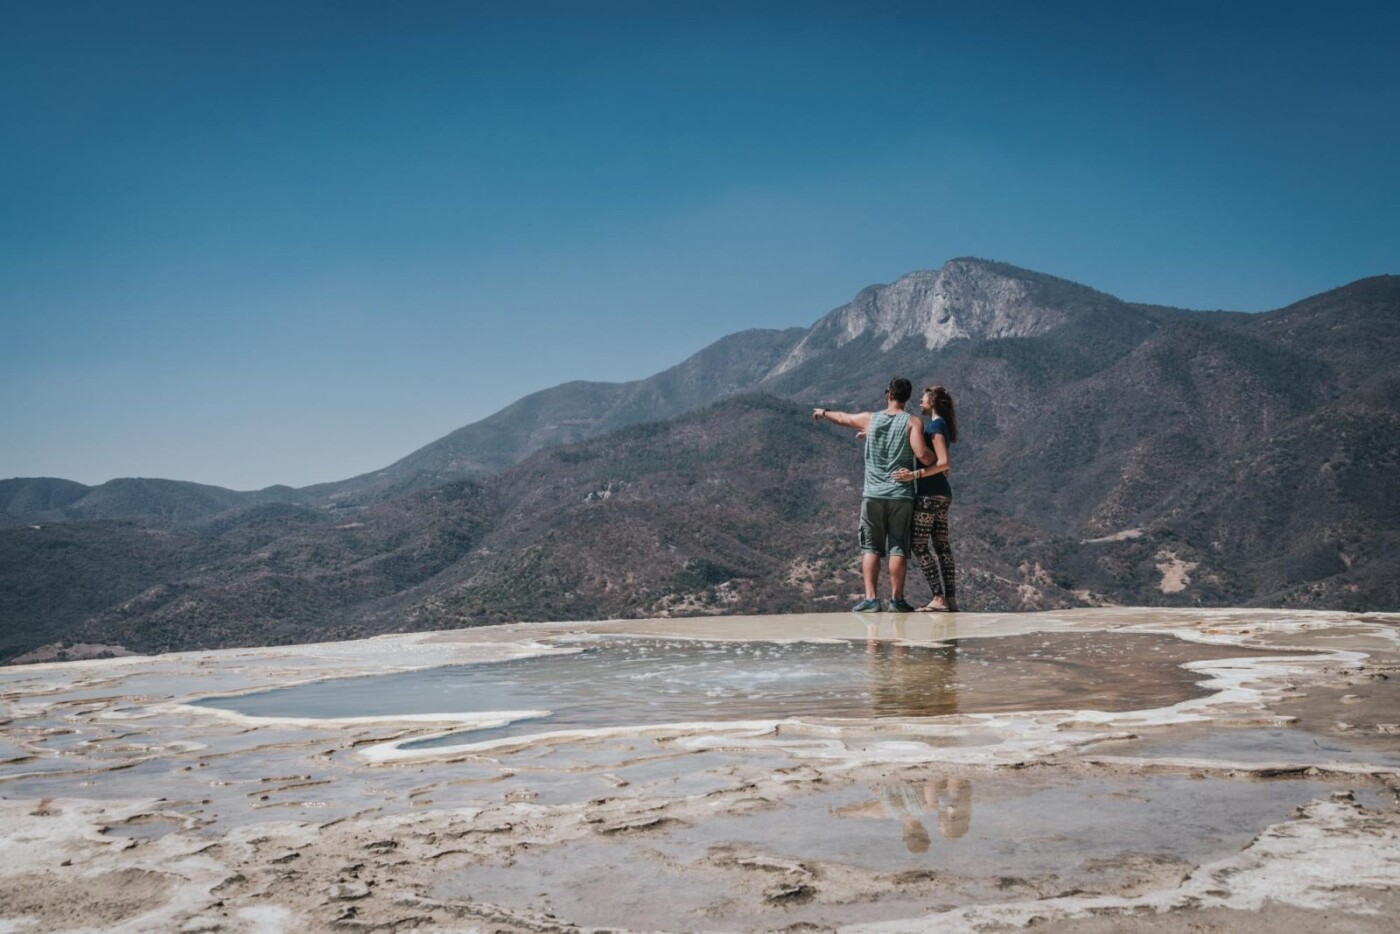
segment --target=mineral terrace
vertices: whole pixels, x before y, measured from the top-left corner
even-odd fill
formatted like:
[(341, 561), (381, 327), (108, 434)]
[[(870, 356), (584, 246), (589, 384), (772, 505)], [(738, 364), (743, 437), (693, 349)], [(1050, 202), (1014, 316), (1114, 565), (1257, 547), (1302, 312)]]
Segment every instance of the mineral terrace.
[(1400, 893), (1400, 616), (1266, 611), (1109, 609), (1014, 615), (903, 616), (846, 614), (516, 625), (338, 643), (0, 667), (0, 931), (274, 931), (442, 928), (491, 931), (698, 930), (1252, 930), (1393, 931)]

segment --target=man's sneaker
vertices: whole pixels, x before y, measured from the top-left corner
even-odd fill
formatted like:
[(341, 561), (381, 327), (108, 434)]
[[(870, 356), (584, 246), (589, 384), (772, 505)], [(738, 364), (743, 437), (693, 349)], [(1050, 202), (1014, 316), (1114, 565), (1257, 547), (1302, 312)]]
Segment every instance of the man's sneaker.
[(889, 608), (890, 612), (905, 613), (915, 612), (915, 608), (902, 598), (894, 598), (889, 603)]
[(880, 604), (878, 599), (864, 599), (852, 608), (852, 612), (879, 612), (881, 609)]

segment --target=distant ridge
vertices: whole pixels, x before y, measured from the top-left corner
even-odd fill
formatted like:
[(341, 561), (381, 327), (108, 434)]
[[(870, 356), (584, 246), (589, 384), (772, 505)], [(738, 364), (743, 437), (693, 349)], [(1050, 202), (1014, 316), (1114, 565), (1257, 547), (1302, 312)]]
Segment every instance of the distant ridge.
[(92, 487), (71, 481), (52, 478), (16, 478), (0, 481), (0, 525), (109, 519), (169, 525), (192, 522), (255, 503), (299, 498), (291, 487), (273, 487), (253, 493), (243, 493), (216, 486), (176, 480), (141, 478), (120, 478)]
[(15, 517), (13, 521), (30, 521), (51, 516), (60, 516), (63, 509), (87, 493), (91, 488), (77, 482), (56, 478), (14, 478), (0, 481), (0, 514)]

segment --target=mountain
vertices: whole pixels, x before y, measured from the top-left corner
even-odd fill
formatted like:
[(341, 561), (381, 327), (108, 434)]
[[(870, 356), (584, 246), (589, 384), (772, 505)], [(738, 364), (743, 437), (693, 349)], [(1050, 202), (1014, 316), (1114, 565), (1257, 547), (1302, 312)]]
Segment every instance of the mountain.
[(1400, 606), (1400, 384), (1391, 363), (1400, 349), (1400, 276), (1368, 278), (1265, 314), (1202, 312), (1127, 303), (1077, 284), (997, 263), (965, 259), (868, 289), (805, 329), (737, 333), (662, 374), (628, 384), (571, 384), (533, 395), (372, 475), (315, 488), (238, 493), (172, 481), (118, 481), (95, 488), (48, 479), (0, 482), (0, 618), (0, 659), (64, 638), (141, 650), (313, 639), (504, 620), (838, 608), (857, 590), (852, 544), (860, 452), (846, 433), (809, 423), (810, 405), (871, 409), (892, 373), (953, 387), (964, 436), (954, 449), (954, 535), (967, 609), (1023, 609), (1090, 604), (1247, 605), (1395, 609)]
[[(759, 391), (793, 399), (819, 398), (852, 405), (878, 398), (892, 367), (917, 371), (946, 348), (992, 357), (1020, 353), (1019, 365), (1031, 370), (1054, 364), (1078, 374), (1115, 358), (1166, 322), (1197, 313), (1127, 303), (1076, 283), (1001, 263), (965, 258), (950, 261), (937, 271), (915, 271), (889, 284), (868, 287), (807, 329), (749, 330), (722, 339), (673, 368), (630, 383), (573, 382), (532, 394), (485, 419), (459, 429), (379, 471), (298, 491), (304, 499), (350, 507), (454, 479), (483, 476), (503, 469), (542, 448), (584, 440), (633, 424), (676, 416), (736, 394)], [(1026, 347), (1024, 339), (1047, 336), (1038, 346)]]
[(861, 291), (853, 301), (821, 318), (765, 378), (768, 383), (818, 362), (853, 344), (875, 359), (909, 343), (923, 351), (935, 351), (957, 341), (991, 341), (1042, 336), (1075, 321), (1107, 311), (1125, 319), (1133, 316), (1132, 307), (1112, 297), (1080, 285), (1003, 264), (970, 259), (952, 260), (939, 270), (913, 272), (888, 285), (871, 286)]

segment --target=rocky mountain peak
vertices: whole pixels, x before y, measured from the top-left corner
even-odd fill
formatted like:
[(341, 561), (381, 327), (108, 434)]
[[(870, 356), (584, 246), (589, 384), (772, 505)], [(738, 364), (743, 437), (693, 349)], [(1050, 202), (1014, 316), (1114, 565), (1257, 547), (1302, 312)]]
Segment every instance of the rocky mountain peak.
[(1055, 328), (1068, 318), (1063, 306), (1043, 301), (1040, 277), (1008, 265), (972, 258), (957, 258), (946, 263), (938, 270), (913, 271), (888, 284), (870, 286), (858, 293), (854, 300), (824, 316), (769, 374), (777, 377), (816, 356), (864, 336), (877, 337), (882, 353), (910, 338), (920, 340), (925, 350), (934, 350), (960, 339), (994, 339), (1035, 336)]

